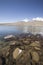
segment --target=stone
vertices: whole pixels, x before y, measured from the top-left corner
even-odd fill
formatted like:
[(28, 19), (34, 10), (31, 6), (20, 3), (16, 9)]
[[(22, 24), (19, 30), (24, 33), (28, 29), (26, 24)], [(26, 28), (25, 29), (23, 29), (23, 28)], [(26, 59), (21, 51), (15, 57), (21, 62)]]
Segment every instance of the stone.
[(39, 42), (37, 41), (34, 42), (29, 45), (35, 47), (40, 47), (41, 46)]
[(13, 52), (13, 58), (15, 59), (21, 54), (22, 50), (18, 48), (16, 48)]
[(8, 35), (4, 37), (4, 39), (8, 39), (14, 37), (13, 35)]
[[(35, 38), (35, 35), (29, 35), (29, 38), (28, 35), (27, 36), (26, 35), (20, 35), (20, 37), (18, 37), (18, 39), (15, 40), (13, 40), (8, 43), (10, 43), (8, 48), (7, 47), (3, 49), (4, 52), (6, 50), (6, 59), (7, 59), (7, 62), (6, 63), (7, 63), (7, 65), (39, 65), (39, 64), (37, 64), (39, 61), (41, 56), (42, 56), (43, 54), (41, 55), (41, 53), (43, 50), (41, 51), (41, 44), (42, 42), (40, 43), (40, 41), (39, 40), (36, 40), (37, 38)], [(1, 57), (1, 54), (0, 54)], [(5, 53), (4, 54), (5, 55)], [(41, 40), (42, 41), (42, 40)], [(7, 48), (7, 49), (6, 49)], [(36, 63), (36, 64), (35, 64)]]
[(34, 47), (35, 49), (40, 51), (41, 49), (37, 47)]
[(35, 52), (31, 52), (32, 58), (33, 61), (38, 62), (39, 62), (39, 58), (40, 60), (39, 55), (38, 53), (34, 51)]
[(25, 44), (28, 45), (30, 44), (30, 41), (26, 41), (28, 40), (22, 42)]

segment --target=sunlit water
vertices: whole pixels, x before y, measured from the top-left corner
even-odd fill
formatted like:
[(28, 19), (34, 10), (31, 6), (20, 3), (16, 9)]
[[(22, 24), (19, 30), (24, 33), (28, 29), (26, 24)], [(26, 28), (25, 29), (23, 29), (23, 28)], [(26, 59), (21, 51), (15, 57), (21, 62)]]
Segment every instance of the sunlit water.
[(43, 34), (43, 26), (36, 26), (38, 27), (32, 26), (0, 26), (0, 36), (3, 35), (13, 34), (16, 35), (14, 34), (26, 33), (31, 33), (35, 34), (38, 33)]

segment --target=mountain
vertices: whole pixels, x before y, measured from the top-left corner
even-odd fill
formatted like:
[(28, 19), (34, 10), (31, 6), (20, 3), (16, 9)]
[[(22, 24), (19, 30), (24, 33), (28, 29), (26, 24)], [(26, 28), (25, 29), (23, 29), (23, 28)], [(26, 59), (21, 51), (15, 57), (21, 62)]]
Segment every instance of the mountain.
[(43, 21), (39, 21), (33, 20), (35, 21), (31, 20), (33, 21), (27, 21), (29, 22), (22, 21), (9, 23), (0, 23), (0, 25), (13, 25), (22, 26), (26, 25), (24, 26), (43, 26)]

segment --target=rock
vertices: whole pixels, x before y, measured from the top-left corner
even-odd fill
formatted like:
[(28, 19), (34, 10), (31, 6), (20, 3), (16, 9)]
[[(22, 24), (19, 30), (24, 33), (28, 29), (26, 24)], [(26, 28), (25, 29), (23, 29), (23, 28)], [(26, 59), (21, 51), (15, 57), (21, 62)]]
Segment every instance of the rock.
[(41, 49), (37, 47), (34, 47), (35, 49), (40, 51)]
[[(10, 37), (11, 42), (10, 40), (9, 44), (10, 42), (8, 49), (7, 46), (4, 50), (3, 48), (3, 51), (7, 50), (6, 53), (7, 61), (7, 65), (40, 65), (38, 64), (37, 63), (39, 62), (41, 53), (41, 44), (39, 40), (36, 41), (37, 38), (38, 40), (37, 36), (35, 39), (35, 35), (31, 34), (33, 35), (30, 34), (29, 36), (25, 34), (18, 36), (19, 39), (17, 41), (17, 39), (12, 41)], [(7, 37), (8, 38), (4, 37), (9, 40), (9, 38)], [(14, 40), (16, 38), (15, 36)], [(11, 35), (11, 37), (12, 37), (12, 36)], [(7, 48), (7, 49), (6, 50), (6, 48)], [(36, 64), (35, 64), (35, 63), (36, 63)]]
[(32, 58), (33, 61), (38, 62), (39, 62), (39, 58), (40, 60), (39, 55), (38, 53), (34, 51), (35, 52), (31, 52)]
[(6, 54), (6, 58), (9, 54), (9, 53), (8, 51)]
[(30, 41), (26, 41), (28, 40), (22, 42), (25, 44), (28, 45), (30, 44)]
[(36, 41), (32, 43), (31, 42), (30, 46), (37, 47), (41, 47), (40, 43), (37, 41)]
[(10, 45), (15, 45), (16, 43), (16, 41), (13, 41), (12, 43), (11, 41), (9, 45), (12, 46)]
[(26, 62), (30, 63), (30, 53), (29, 55), (28, 51), (23, 51), (23, 52), (21, 56), (17, 62), (18, 62), (18, 65), (21, 64), (23, 65), (28, 63)]
[(14, 37), (13, 35), (8, 35), (4, 37), (4, 39), (8, 39)]
[(17, 57), (21, 54), (22, 50), (18, 48), (16, 48), (13, 52), (13, 58), (16, 59), (17, 59)]
[(10, 41), (15, 39), (15, 36), (11, 35), (8, 35), (4, 37), (5, 42), (6, 41)]
[(23, 50), (25, 49), (25, 46), (20, 46), (19, 48)]

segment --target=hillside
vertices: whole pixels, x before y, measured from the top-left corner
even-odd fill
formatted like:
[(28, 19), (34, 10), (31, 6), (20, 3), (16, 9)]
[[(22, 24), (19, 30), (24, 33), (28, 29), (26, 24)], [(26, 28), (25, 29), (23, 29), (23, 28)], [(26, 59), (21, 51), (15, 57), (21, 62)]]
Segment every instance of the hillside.
[(43, 21), (27, 21), (29, 22), (22, 21), (18, 21), (20, 22), (16, 22), (12, 23), (14, 22), (10, 23), (0, 23), (0, 25), (13, 25), (22, 26), (26, 25), (27, 26), (43, 26)]

